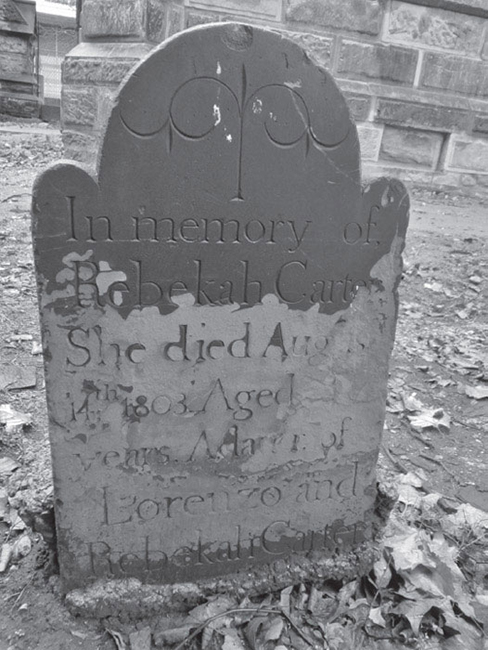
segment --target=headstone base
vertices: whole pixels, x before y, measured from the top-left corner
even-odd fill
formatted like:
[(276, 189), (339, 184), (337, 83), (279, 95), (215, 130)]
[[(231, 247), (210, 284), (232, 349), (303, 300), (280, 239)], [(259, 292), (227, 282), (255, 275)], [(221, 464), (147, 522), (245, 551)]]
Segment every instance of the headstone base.
[(375, 544), (374, 540), (364, 543), (352, 552), (330, 557), (323, 557), (317, 553), (317, 557), (306, 557), (295, 555), (244, 571), (226, 575), (221, 577), (190, 582), (161, 585), (142, 584), (138, 579), (132, 578), (117, 580), (100, 580), (85, 589), (75, 589), (66, 595), (66, 604), (72, 614), (90, 618), (125, 617), (130, 616), (131, 619), (144, 619), (167, 613), (186, 612), (208, 598), (217, 594), (225, 594), (238, 598), (251, 597), (280, 590), (290, 585), (306, 582), (315, 583), (330, 579), (348, 581), (358, 576), (365, 575), (371, 570), (375, 557)]

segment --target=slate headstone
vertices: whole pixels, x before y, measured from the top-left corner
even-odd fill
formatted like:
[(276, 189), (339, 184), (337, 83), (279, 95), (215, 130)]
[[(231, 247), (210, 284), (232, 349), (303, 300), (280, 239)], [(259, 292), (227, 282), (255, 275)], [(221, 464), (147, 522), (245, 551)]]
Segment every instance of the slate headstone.
[(407, 194), (401, 183), (383, 178), (361, 189), (359, 140), (343, 98), (331, 76), (313, 64), (299, 47), (275, 33), (235, 23), (194, 28), (169, 40), (148, 56), (122, 85), (107, 126), (96, 179), (75, 163), (61, 162), (48, 168), (36, 181), (33, 208), (36, 257), (55, 486), (55, 502), (60, 568), (66, 590), (100, 579), (134, 577), (147, 584), (197, 581), (251, 569), (282, 559), (328, 556), (356, 548), (371, 538), (375, 495), (375, 469), (384, 419), (388, 363), (394, 339), (401, 260), (408, 210)]

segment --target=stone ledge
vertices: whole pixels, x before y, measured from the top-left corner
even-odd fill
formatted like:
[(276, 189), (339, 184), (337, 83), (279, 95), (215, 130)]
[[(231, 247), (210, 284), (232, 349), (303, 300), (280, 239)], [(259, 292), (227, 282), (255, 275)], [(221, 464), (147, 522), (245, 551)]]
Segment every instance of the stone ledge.
[(0, 92), (0, 113), (10, 115), (16, 117), (20, 117), (31, 118), (39, 116), (41, 104), (40, 100), (37, 96), (23, 95), (18, 94), (14, 95)]
[(488, 3), (484, 0), (407, 0), (412, 4), (449, 10), (459, 13), (488, 18)]
[(480, 174), (457, 171), (445, 171), (435, 170), (431, 171), (423, 169), (409, 167), (408, 165), (390, 165), (383, 163), (366, 162), (363, 166), (363, 183), (382, 176), (397, 178), (410, 187), (426, 188), (432, 190), (452, 191), (457, 193), (480, 197), (488, 197), (488, 174)]
[(114, 58), (139, 60), (150, 52), (156, 46), (143, 42), (82, 42), (73, 48), (66, 57), (67, 59), (76, 58)]
[(461, 95), (444, 92), (438, 92), (408, 87), (394, 86), (371, 81), (362, 81), (342, 78), (336, 76), (335, 79), (342, 92), (359, 94), (368, 96), (392, 99), (409, 102), (418, 102), (419, 104), (460, 109), (479, 112), (488, 112), (488, 100), (473, 98), (468, 98)]

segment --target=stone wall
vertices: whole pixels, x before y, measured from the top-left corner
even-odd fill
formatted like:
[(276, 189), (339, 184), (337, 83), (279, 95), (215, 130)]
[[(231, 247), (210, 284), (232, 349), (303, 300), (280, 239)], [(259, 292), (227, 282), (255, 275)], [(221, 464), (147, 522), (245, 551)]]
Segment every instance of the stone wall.
[(38, 96), (37, 80), (35, 64), (35, 2), (31, 0), (0, 0), (0, 114), (24, 117), (34, 117), (39, 115), (40, 102)]
[(436, 189), (452, 188), (488, 194), (488, 0), (97, 0), (84, 0), (82, 22), (83, 42), (68, 55), (64, 63), (62, 113), (67, 154), (93, 165), (101, 129), (116, 87), (133, 65), (155, 45), (182, 29), (209, 22), (235, 20), (266, 26), (281, 32), (304, 47), (311, 57), (333, 74), (348, 99), (351, 112), (358, 125), (365, 176), (394, 175), (406, 181)]

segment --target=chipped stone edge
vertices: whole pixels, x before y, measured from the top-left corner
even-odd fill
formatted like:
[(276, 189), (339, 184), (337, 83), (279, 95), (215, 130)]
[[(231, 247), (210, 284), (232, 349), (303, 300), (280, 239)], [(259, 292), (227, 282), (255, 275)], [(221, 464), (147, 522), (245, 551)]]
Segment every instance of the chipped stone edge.
[(185, 612), (212, 596), (224, 594), (238, 598), (257, 596), (279, 590), (305, 581), (315, 583), (331, 579), (347, 581), (366, 574), (370, 571), (377, 556), (376, 545), (376, 538), (382, 526), (376, 526), (377, 530), (372, 540), (362, 544), (354, 551), (330, 557), (321, 557), (317, 552), (307, 557), (295, 554), (285, 559), (278, 560), (217, 578), (200, 580), (193, 583), (188, 582), (163, 585), (154, 585), (144, 584), (134, 577), (120, 580), (100, 580), (85, 589), (77, 589), (67, 593), (65, 603), (72, 614), (85, 617), (104, 618), (111, 616), (120, 616), (138, 619), (148, 618), (157, 614)]

